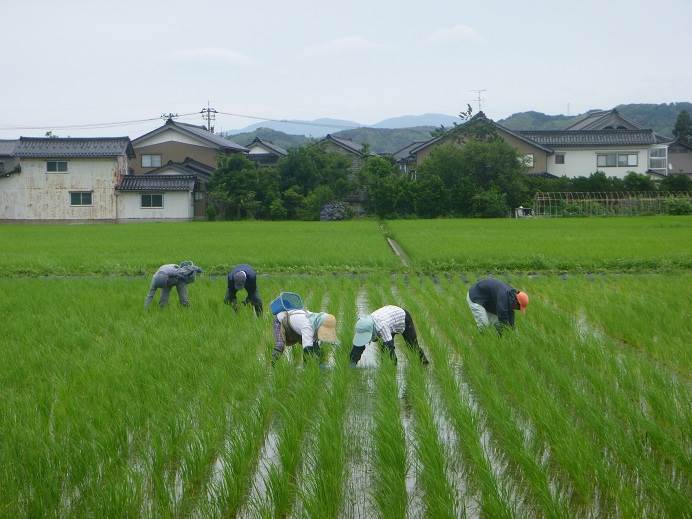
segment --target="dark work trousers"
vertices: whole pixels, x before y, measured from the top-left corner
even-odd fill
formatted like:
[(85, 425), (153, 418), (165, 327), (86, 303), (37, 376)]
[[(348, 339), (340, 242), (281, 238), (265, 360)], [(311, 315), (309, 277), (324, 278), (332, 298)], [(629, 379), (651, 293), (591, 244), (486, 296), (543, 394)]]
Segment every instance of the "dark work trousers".
[(263, 311), (263, 303), (261, 299), (259, 294), (259, 290), (255, 290), (252, 294), (248, 294), (247, 298), (245, 300), (246, 303), (250, 303), (253, 307), (257, 316), (261, 316)]
[[(428, 364), (428, 360), (419, 344), (417, 337), (417, 334), (413, 320), (409, 312), (404, 309), (405, 315), (405, 326), (404, 330), (401, 334), (407, 346), (417, 353), (420, 359), (423, 364)], [(383, 349), (387, 350), (392, 359), (396, 364), (396, 357), (394, 351), (394, 339), (393, 341), (382, 343)]]

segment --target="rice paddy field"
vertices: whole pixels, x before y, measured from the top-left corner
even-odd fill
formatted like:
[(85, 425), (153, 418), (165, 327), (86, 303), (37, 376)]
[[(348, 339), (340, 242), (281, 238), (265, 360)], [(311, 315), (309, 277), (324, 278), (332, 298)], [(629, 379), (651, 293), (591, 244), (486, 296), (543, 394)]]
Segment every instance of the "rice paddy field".
[[(553, 233), (555, 255), (591, 257), (592, 271), (582, 261), (572, 269), (520, 267), (497, 222), (427, 221), (299, 225), (295, 235), (288, 224), (174, 224), (0, 227), (0, 310), (4, 317), (0, 356), (0, 517), (434, 517), (690, 517), (692, 489), (692, 272), (689, 268), (692, 218), (617, 219), (629, 235), (613, 239), (611, 257), (561, 241), (568, 227), (526, 226), (512, 240), (523, 244), (533, 233)], [(303, 362), (302, 353), (290, 347), (272, 368), (271, 315), (256, 318), (248, 306), (235, 315), (223, 302), (225, 279), (206, 274), (189, 287), (191, 307), (179, 307), (174, 293), (168, 308), (142, 309), (150, 277), (133, 274), (188, 257), (221, 271), (234, 262), (248, 261), (264, 273), (258, 282), (265, 304), (283, 289), (301, 293), (309, 309), (337, 315), (340, 345), (323, 347), (322, 358)], [(347, 364), (355, 319), (385, 304), (397, 304), (411, 311), (430, 364), (424, 367), (397, 337), (397, 365), (371, 343), (356, 369)], [(499, 336), (477, 332), (464, 298), (469, 285), (489, 271), (532, 296), (528, 313), (517, 316), (516, 331)], [(459, 268), (470, 263), (466, 245), (470, 235), (496, 254), (497, 267)], [(408, 269), (388, 249), (384, 236), (394, 236), (410, 258)], [(579, 223), (574, 233), (585, 236), (592, 221), (596, 244), (604, 220), (558, 220)], [(331, 248), (309, 247), (320, 236), (329, 236)], [(631, 258), (628, 268), (619, 269), (611, 258)], [(669, 240), (653, 239), (658, 224)], [(156, 246), (144, 248), (148, 229)], [(658, 244), (653, 250), (642, 245), (647, 239)], [(489, 225), (483, 242), (481, 222)]]

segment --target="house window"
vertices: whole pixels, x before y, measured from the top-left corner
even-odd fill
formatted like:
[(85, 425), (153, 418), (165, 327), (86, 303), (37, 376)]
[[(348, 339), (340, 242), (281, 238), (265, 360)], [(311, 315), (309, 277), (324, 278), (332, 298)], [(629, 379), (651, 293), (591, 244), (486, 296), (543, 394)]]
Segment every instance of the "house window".
[(555, 164), (565, 164), (565, 154), (563, 153), (557, 153), (555, 156)]
[(666, 170), (667, 162), (667, 148), (654, 148), (649, 151), (649, 169), (656, 170)]
[(163, 208), (163, 194), (141, 194), (141, 208)]
[(520, 157), (519, 158), (521, 164), (529, 168), (534, 166), (534, 155), (532, 154), (526, 154)]
[(634, 167), (638, 166), (638, 153), (609, 153), (605, 154), (597, 154), (597, 167)]
[(152, 167), (160, 167), (161, 165), (162, 156), (159, 154), (146, 154), (142, 156), (142, 166), (147, 168)]
[(629, 167), (638, 165), (638, 154), (618, 154), (618, 167)]
[(86, 191), (84, 192), (70, 192), (70, 206), (92, 206), (92, 192)]
[(67, 161), (50, 160), (45, 164), (47, 164), (46, 168), (47, 172), (52, 173), (61, 173), (68, 172)]

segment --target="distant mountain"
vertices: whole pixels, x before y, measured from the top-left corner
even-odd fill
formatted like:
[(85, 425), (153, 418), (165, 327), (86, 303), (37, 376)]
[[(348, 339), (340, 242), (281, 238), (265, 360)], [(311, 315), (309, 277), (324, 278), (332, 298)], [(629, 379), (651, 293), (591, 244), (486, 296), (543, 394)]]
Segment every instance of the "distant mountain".
[(286, 134), (299, 135), (318, 138), (325, 136), (330, 133), (334, 133), (345, 129), (362, 127), (361, 124), (353, 121), (327, 118), (321, 118), (309, 121), (295, 121), (293, 120), (284, 122), (266, 121), (253, 124), (241, 129), (228, 132), (233, 134), (244, 133), (248, 133), (261, 128), (277, 130)]
[[(692, 115), (692, 103), (686, 102), (679, 102), (675, 103), (651, 104), (622, 104), (615, 107), (624, 117), (645, 128), (654, 130), (658, 133), (665, 136), (671, 136), (677, 116), (682, 110), (686, 110)], [(509, 117), (497, 122), (513, 130), (548, 130), (563, 129), (584, 114), (576, 116), (556, 115), (548, 115), (538, 112), (531, 111), (513, 114)]]
[(252, 142), (257, 137), (270, 142), (286, 149), (290, 149), (304, 145), (309, 139), (303, 135), (292, 135), (269, 128), (260, 127), (252, 131), (233, 134), (226, 134), (225, 136), (237, 143), (246, 146)]
[(435, 113), (428, 113), (419, 115), (407, 115), (385, 119), (373, 125), (364, 125), (358, 122), (347, 120), (324, 118), (306, 121), (291, 120), (283, 122), (267, 121), (259, 122), (237, 130), (231, 130), (229, 134), (249, 133), (261, 128), (277, 130), (286, 134), (301, 135), (317, 138), (323, 137), (330, 133), (334, 133), (349, 129), (368, 128), (394, 129), (420, 127), (425, 126), (439, 127), (441, 125), (450, 126), (461, 121), (458, 117)]
[(459, 123), (460, 119), (457, 117), (436, 113), (428, 113), (419, 115), (406, 115), (397, 117), (389, 118), (372, 125), (373, 128), (387, 128), (391, 129), (408, 128), (427, 126), (438, 127), (441, 125), (452, 127), (453, 123)]

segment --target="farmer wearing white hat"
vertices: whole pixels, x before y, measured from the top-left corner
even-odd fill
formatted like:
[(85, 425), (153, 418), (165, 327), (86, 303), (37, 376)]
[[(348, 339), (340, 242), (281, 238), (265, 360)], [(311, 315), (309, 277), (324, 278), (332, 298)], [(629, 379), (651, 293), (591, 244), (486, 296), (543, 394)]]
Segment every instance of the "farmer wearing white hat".
[(360, 319), (356, 322), (352, 349), (350, 355), (351, 366), (355, 366), (361, 358), (367, 344), (380, 339), (383, 346), (387, 348), (389, 355), (396, 365), (397, 360), (394, 350), (394, 338), (395, 334), (401, 334), (407, 346), (417, 352), (422, 363), (428, 365), (428, 360), (418, 342), (416, 330), (410, 313), (406, 310), (397, 306), (387, 305)]
[(293, 309), (279, 312), (275, 317), (273, 323), (273, 330), (275, 342), (272, 358), (272, 364), (282, 355), (286, 345), (302, 344), (305, 362), (311, 356), (320, 357), (320, 342), (337, 344), (336, 327), (336, 319), (334, 315), (322, 312), (318, 313), (311, 312), (306, 309)]
[(147, 308), (152, 302), (157, 290), (161, 288), (161, 293), (159, 304), (161, 308), (165, 307), (168, 303), (171, 288), (175, 286), (181, 306), (189, 306), (189, 300), (187, 292), (187, 284), (193, 283), (195, 279), (195, 274), (202, 272), (202, 269), (195, 265), (189, 260), (176, 264), (170, 264), (162, 265), (153, 276), (148, 293), (145, 300), (144, 307)]
[(230, 304), (235, 312), (238, 312), (237, 299), (237, 292), (244, 288), (247, 292), (247, 297), (242, 304), (252, 304), (257, 316), (261, 316), (263, 309), (263, 305), (259, 293), (257, 285), (257, 275), (255, 270), (248, 264), (240, 264), (233, 268), (227, 275), (227, 289), (224, 301), (225, 304)]

